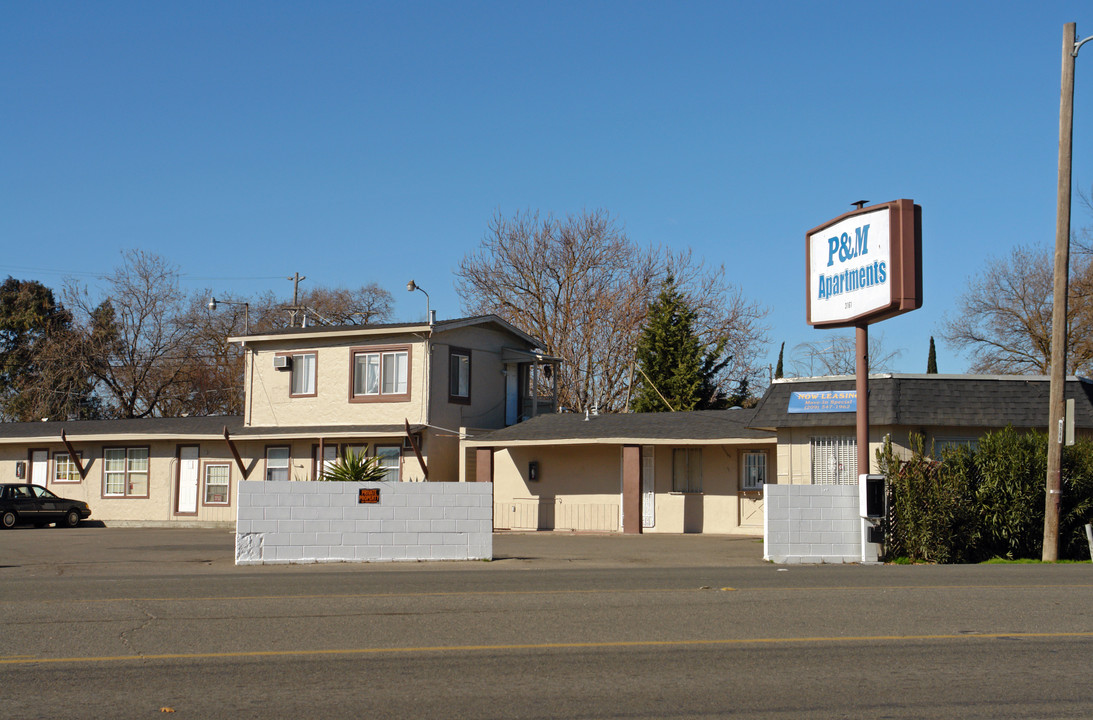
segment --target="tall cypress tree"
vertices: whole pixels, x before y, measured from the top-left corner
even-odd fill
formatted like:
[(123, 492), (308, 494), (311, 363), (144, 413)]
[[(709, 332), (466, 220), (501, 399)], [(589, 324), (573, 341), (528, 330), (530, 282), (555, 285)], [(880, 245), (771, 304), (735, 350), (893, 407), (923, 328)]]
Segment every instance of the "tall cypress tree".
[(928, 360), (926, 374), (938, 374), (934, 337), (932, 335), (930, 339)]
[(721, 358), (724, 348), (724, 341), (707, 353), (694, 329), (696, 314), (677, 287), (673, 278), (669, 277), (651, 306), (636, 348), (637, 386), (632, 405), (634, 412), (652, 412), (708, 409), (725, 406), (724, 393), (717, 389), (713, 379), (729, 360)]
[(780, 348), (776, 368), (774, 374), (775, 379), (783, 379), (783, 364), (784, 342), (782, 342)]

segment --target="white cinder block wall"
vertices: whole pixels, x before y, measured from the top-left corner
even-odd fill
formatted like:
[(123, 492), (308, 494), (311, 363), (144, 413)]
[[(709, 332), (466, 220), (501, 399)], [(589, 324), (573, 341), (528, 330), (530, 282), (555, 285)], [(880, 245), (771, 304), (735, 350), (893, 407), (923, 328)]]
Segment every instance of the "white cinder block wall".
[(862, 558), (862, 521), (859, 515), (859, 486), (767, 484), (765, 489), (764, 542), (764, 559), (777, 563), (829, 563), (860, 562)]
[[(277, 481), (239, 481), (236, 545), (236, 565), (291, 563), (492, 559), (492, 485), (488, 483), (362, 483)], [(358, 503), (359, 488), (378, 488), (380, 502), (373, 504)]]

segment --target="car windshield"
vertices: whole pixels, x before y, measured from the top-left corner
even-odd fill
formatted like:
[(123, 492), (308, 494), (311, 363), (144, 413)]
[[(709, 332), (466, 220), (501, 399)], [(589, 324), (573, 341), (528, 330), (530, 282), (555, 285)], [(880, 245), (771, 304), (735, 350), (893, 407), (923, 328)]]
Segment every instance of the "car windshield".
[(37, 497), (42, 498), (52, 499), (57, 497), (56, 495), (47, 489), (39, 486), (32, 486), (32, 491)]

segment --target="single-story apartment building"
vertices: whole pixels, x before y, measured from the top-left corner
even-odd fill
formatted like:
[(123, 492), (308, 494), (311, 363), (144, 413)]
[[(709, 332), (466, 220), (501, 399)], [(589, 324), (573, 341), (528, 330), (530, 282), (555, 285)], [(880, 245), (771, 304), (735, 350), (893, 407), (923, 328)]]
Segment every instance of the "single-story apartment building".
[(464, 440), (463, 446), (474, 453), (474, 468), (465, 478), (494, 483), (495, 529), (617, 532), (755, 534), (762, 533), (763, 486), (775, 471), (776, 439), (773, 432), (749, 428), (754, 410), (734, 410), (584, 415), (560, 414), (539, 417), (512, 427)]

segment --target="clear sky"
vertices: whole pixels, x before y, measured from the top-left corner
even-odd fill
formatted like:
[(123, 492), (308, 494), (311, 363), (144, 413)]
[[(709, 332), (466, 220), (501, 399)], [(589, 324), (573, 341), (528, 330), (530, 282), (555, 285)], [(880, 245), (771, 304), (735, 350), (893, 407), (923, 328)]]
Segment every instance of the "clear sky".
[[(532, 209), (560, 214), (607, 208), (639, 243), (692, 249), (770, 311), (770, 364), (779, 350), (835, 331), (813, 330), (805, 321), (805, 231), (849, 210), (852, 201), (912, 198), (923, 207), (924, 307), (873, 327), (890, 349), (904, 349), (895, 371), (925, 372), (929, 338), (986, 259), (1022, 244), (1051, 248), (1055, 230), (1062, 25), (1076, 21), (1079, 38), (1093, 34), (1093, 3), (1081, 2), (337, 2), (5, 2), (0, 13), (0, 273), (60, 288), (66, 274), (92, 283), (132, 247), (156, 251), (180, 267), (186, 287), (248, 296), (270, 289), (289, 299), (295, 271), (314, 284), (354, 287), (375, 281), (395, 294), (397, 321), (424, 318), (424, 296), (404, 290), (410, 277), (428, 292), (442, 319), (462, 313), (452, 270), (480, 241), (492, 214)], [(1074, 189), (1093, 187), (1093, 42), (1076, 59)], [(938, 339), (940, 372), (963, 372), (969, 364)], [(1093, 217), (1075, 202), (1073, 226), (1093, 225)]]

